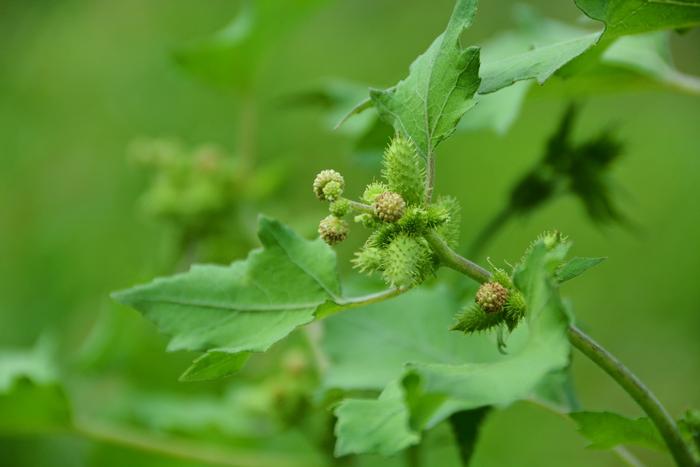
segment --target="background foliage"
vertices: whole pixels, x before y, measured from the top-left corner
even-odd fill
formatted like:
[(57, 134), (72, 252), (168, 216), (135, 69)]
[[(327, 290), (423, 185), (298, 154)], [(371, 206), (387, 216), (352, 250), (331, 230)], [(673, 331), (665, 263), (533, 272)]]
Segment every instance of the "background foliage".
[[(330, 132), (329, 117), (312, 107), (299, 107), (298, 98), (327, 84), (339, 94), (335, 77), (384, 89), (405, 76), (407, 66), (443, 28), (453, 2), (345, 1), (308, 2), (309, 15), (266, 24), (275, 34), (253, 35), (231, 46), (246, 56), (257, 46), (266, 53), (227, 67), (246, 70), (234, 86), (221, 85), (220, 71), (196, 67), (202, 53), (222, 53), (219, 45), (200, 39), (225, 26), (241, 7), (236, 1), (68, 2), (12, 1), (0, 5), (0, 155), (0, 347), (27, 350), (29, 356), (7, 352), (2, 362), (54, 409), (47, 413), (31, 413), (32, 398), (12, 412), (2, 410), (1, 433), (10, 417), (51, 417), (52, 432), (36, 436), (4, 435), (0, 440), (0, 454), (16, 465), (124, 465), (174, 465), (171, 459), (61, 433), (66, 420), (65, 395), (53, 384), (58, 375), (66, 379), (80, 416), (94, 415), (144, 429), (214, 443), (223, 439), (257, 458), (292, 449), (307, 453), (305, 438), (287, 423), (294, 413), (280, 415), (276, 388), (315, 383), (291, 377), (309, 358), (300, 338), (253, 361), (240, 377), (216, 383), (177, 383), (177, 378), (197, 354), (162, 352), (168, 342), (134, 312), (110, 302), (109, 292), (179, 268), (184, 233), (140, 209), (152, 176), (129, 161), (135, 139), (154, 137), (181, 140), (185, 148), (214, 143), (240, 161), (245, 180), (268, 172), (261, 194), (236, 199), (239, 239), (223, 235), (194, 254), (221, 263), (243, 257), (255, 240), (257, 209), (280, 219), (310, 238), (323, 211), (308, 189), (315, 172), (330, 165), (341, 169), (348, 179), (369, 182), (378, 167), (370, 135), (358, 144), (347, 135), (353, 128)], [(595, 335), (643, 378), (676, 415), (699, 403), (700, 361), (697, 271), (700, 266), (700, 218), (694, 214), (700, 190), (699, 98), (659, 84), (631, 77), (617, 70), (612, 82), (630, 78), (635, 85), (621, 93), (593, 80), (581, 91), (588, 95), (573, 137), (583, 140), (614, 124), (624, 145), (624, 157), (613, 169), (617, 197), (637, 227), (632, 230), (591, 225), (576, 198), (559, 198), (530, 217), (512, 221), (487, 249), (490, 257), (516, 260), (529, 240), (545, 228), (557, 227), (575, 238), (575, 254), (609, 257), (595, 272), (565, 286), (582, 326), (595, 330)], [(457, 195), (463, 207), (463, 241), (466, 246), (485, 222), (506, 203), (509, 189), (544, 153), (545, 141), (557, 127), (573, 90), (557, 77), (541, 88), (532, 87), (512, 125), (461, 133), (441, 145), (437, 185), (441, 193)], [(523, 403), (507, 411), (496, 411), (487, 422), (473, 462), (477, 465), (618, 465), (609, 454), (588, 450), (572, 423)], [(575, 380), (586, 408), (639, 416), (624, 394), (588, 363), (576, 358)], [(483, 2), (463, 42), (482, 44), (515, 23), (508, 0)], [(697, 30), (671, 38), (677, 69), (700, 75)], [(543, 14), (579, 26), (580, 13), (572, 2), (529, 2)], [(437, 454), (454, 460), (445, 440), (449, 435), (438, 430), (427, 440)], [(383, 368), (368, 368), (365, 375), (368, 387), (382, 387), (387, 377)], [(349, 274), (348, 260), (357, 243), (339, 247), (339, 264)], [(639, 451), (653, 465), (666, 465), (664, 456)], [(337, 382), (354, 369), (340, 365), (333, 376)], [(0, 371), (0, 389), (14, 377)], [(662, 66), (664, 81), (678, 78)], [(342, 357), (342, 349), (329, 349), (329, 355)], [(260, 444), (251, 432), (272, 441)], [(194, 75), (182, 71), (195, 65)]]

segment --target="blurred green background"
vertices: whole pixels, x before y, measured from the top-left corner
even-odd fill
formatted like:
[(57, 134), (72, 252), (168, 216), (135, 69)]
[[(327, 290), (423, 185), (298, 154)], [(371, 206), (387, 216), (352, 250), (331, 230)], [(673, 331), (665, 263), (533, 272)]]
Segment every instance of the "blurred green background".
[[(108, 293), (168, 272), (178, 240), (171, 227), (144, 214), (138, 203), (148, 183), (148, 175), (128, 161), (127, 153), (134, 140), (145, 137), (177, 138), (190, 147), (211, 142), (232, 153), (241, 145), (241, 95), (208, 85), (182, 72), (172, 59), (175, 48), (221, 28), (240, 10), (239, 2), (217, 0), (85, 1), (4, 0), (0, 8), (0, 348), (31, 347), (40, 336), (49, 334), (57, 344), (57, 354), (79, 395), (90, 378), (100, 381), (101, 392), (84, 393), (86, 405), (107, 405), (102, 398), (118, 399), (132, 388), (193, 394), (220, 394), (224, 383), (177, 383), (177, 378), (192, 356), (164, 353), (165, 339), (135, 312), (112, 305)], [(697, 284), (700, 267), (700, 98), (657, 88), (588, 95), (576, 134), (584, 138), (613, 123), (625, 145), (625, 156), (613, 171), (622, 205), (638, 228), (594, 227), (576, 199), (562, 198), (529, 218), (510, 223), (487, 250), (489, 258), (516, 260), (529, 241), (546, 228), (558, 228), (575, 240), (574, 255), (609, 257), (602, 267), (565, 287), (581, 324), (644, 379), (674, 414), (700, 405), (700, 289)], [(256, 207), (311, 236), (325, 208), (311, 195), (310, 184), (317, 170), (334, 166), (343, 172), (353, 196), (376, 174), (352, 156), (352, 142), (340, 133), (333, 133), (319, 110), (284, 105), (285, 96), (311, 88), (325, 78), (337, 77), (383, 88), (405, 76), (408, 65), (443, 28), (452, 6), (451, 0), (329, 0), (277, 41), (266, 53), (254, 76), (255, 123), (246, 129), (257, 164), (282, 164), (285, 178), (268, 201), (254, 202), (238, 214), (244, 225), (255, 225)], [(541, 156), (543, 146), (568, 102), (567, 94), (536, 91), (528, 96), (521, 115), (506, 135), (485, 131), (458, 134), (438, 149), (437, 191), (457, 196), (463, 205), (463, 238), (466, 244), (504, 202), (514, 181)], [(480, 466), (560, 466), (621, 465), (610, 453), (586, 450), (572, 423), (523, 403), (489, 418), (473, 464)], [(0, 465), (180, 465), (171, 460), (67, 436), (9, 437), (0, 440)], [(596, 367), (575, 356), (575, 380), (585, 407), (637, 416), (640, 411)], [(482, 1), (474, 26), (465, 34), (465, 43), (476, 43), (512, 25), (510, 0)], [(693, 30), (672, 40), (676, 62), (680, 70), (700, 75), (700, 34)], [(547, 16), (575, 22), (581, 15), (572, 2), (529, 2)], [(102, 345), (95, 329), (102, 319), (121, 331), (108, 338), (111, 352), (89, 348)], [(249, 245), (239, 239), (219, 248), (222, 262), (241, 257)], [(665, 456), (639, 452), (652, 465), (669, 465)], [(346, 270), (352, 247), (338, 249)]]

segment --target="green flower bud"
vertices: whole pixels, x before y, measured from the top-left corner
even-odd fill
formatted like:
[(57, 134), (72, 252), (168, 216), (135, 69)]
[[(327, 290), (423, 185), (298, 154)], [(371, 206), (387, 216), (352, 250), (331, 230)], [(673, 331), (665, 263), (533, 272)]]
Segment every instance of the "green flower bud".
[(406, 203), (400, 194), (393, 192), (385, 192), (376, 197), (373, 207), (375, 215), (384, 222), (394, 222), (400, 219), (404, 214), (406, 207)]
[(341, 219), (333, 215), (330, 215), (320, 221), (318, 232), (321, 238), (329, 245), (334, 245), (346, 239), (348, 234), (349, 229), (347, 223)]
[(342, 195), (344, 184), (344, 179), (340, 173), (331, 169), (327, 169), (318, 173), (313, 182), (313, 189), (314, 193), (319, 200), (329, 200), (324, 192), (325, 186), (331, 182), (335, 182), (335, 185), (330, 189), (335, 196), (338, 197)]
[(342, 195), (343, 191), (343, 187), (339, 182), (335, 181), (330, 181), (323, 187), (323, 194), (325, 199), (329, 201), (334, 201), (338, 199)]
[(341, 218), (345, 216), (348, 212), (350, 208), (350, 204), (348, 200), (344, 199), (338, 199), (330, 204), (329, 209), (330, 213), (337, 217)]
[(505, 304), (508, 298), (509, 292), (504, 286), (497, 282), (489, 282), (481, 285), (476, 294), (476, 304), (487, 313), (495, 313), (501, 311)]
[(373, 204), (378, 196), (385, 192), (390, 190), (386, 184), (379, 182), (372, 182), (366, 187), (364, 192), (362, 196), (363, 201), (368, 204)]

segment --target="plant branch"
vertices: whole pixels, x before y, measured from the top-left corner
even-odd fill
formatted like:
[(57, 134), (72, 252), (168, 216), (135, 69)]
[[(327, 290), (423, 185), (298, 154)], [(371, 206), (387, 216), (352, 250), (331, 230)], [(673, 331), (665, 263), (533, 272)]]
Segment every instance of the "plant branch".
[(317, 311), (316, 316), (319, 319), (324, 318), (344, 310), (365, 306), (384, 301), (390, 299), (408, 291), (411, 288), (391, 288), (382, 291), (361, 296), (347, 298), (343, 297), (337, 298), (334, 302), (322, 307)]
[(314, 464), (313, 459), (306, 456), (295, 458), (288, 454), (278, 455), (249, 450), (231, 448), (185, 439), (162, 436), (105, 424), (105, 423), (80, 419), (74, 422), (76, 434), (91, 440), (162, 455), (172, 458), (214, 465), (242, 467), (305, 467)]
[(345, 200), (349, 202), (350, 208), (358, 212), (370, 214), (374, 214), (374, 208), (371, 206), (363, 203), (348, 199)]
[[(570, 343), (579, 350), (616, 381), (645, 412), (658, 429), (678, 466), (683, 467), (696, 467), (693, 457), (683, 439), (674, 420), (653, 393), (627, 368), (620, 361), (574, 325), (569, 325), (568, 332)], [(432, 231), (426, 237), (442, 264), (464, 274), (481, 283), (488, 281), (491, 277), (491, 273), (452, 250), (438, 234)]]
[(569, 340), (572, 344), (618, 383), (637, 403), (646, 413), (658, 429), (678, 465), (684, 467), (692, 467), (696, 466), (691, 453), (682, 438), (678, 428), (674, 420), (653, 393), (626, 366), (589, 336), (574, 325), (570, 325), (568, 329)]

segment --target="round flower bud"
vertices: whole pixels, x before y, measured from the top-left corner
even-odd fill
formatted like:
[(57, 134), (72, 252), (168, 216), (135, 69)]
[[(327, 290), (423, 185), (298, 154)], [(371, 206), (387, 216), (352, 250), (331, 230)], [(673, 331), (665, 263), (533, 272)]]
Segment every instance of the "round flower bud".
[[(344, 179), (340, 173), (331, 169), (323, 170), (316, 175), (313, 184), (313, 190), (316, 196), (320, 200), (327, 200), (331, 201), (336, 198), (342, 195), (344, 184)], [(329, 194), (334, 197), (330, 200), (325, 192), (325, 189), (329, 183), (334, 182), (332, 186), (328, 188)]]
[(346, 239), (349, 229), (347, 223), (341, 219), (333, 215), (330, 215), (320, 221), (318, 232), (320, 236), (327, 244), (332, 245), (339, 243)]
[(376, 197), (373, 207), (376, 216), (383, 221), (388, 222), (394, 222), (400, 219), (404, 214), (406, 207), (406, 203), (400, 194), (387, 191)]
[(340, 199), (335, 201), (330, 204), (329, 209), (330, 213), (337, 217), (342, 218), (348, 213), (350, 208), (350, 204), (348, 200), (344, 199)]
[(334, 201), (338, 199), (343, 193), (343, 189), (341, 185), (336, 181), (330, 181), (324, 186), (323, 191), (324, 198), (329, 201)]
[(476, 302), (486, 313), (492, 313), (500, 311), (507, 302), (509, 293), (505, 287), (499, 283), (495, 282), (489, 282), (481, 285), (476, 294)]

